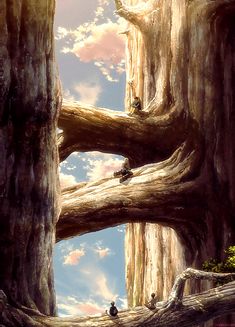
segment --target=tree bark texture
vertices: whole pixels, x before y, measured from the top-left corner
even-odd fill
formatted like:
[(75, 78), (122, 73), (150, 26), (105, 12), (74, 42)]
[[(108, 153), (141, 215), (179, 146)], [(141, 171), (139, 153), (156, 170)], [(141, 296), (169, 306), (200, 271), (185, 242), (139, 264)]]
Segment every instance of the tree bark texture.
[[(58, 226), (58, 240), (74, 235), (73, 228), (83, 215), (90, 225), (95, 226), (95, 230), (128, 221), (145, 221), (143, 226), (129, 225), (126, 244), (127, 272), (127, 288), (131, 290), (135, 289), (134, 281), (141, 280), (144, 284), (144, 292), (131, 293), (130, 303), (142, 304), (147, 295), (156, 290), (163, 296), (169, 295), (169, 283), (163, 282), (159, 284), (161, 273), (152, 275), (151, 265), (157, 266), (159, 257), (162, 266), (168, 262), (167, 268), (175, 278), (174, 255), (157, 248), (156, 233), (157, 228), (145, 222), (154, 222), (171, 227), (177, 232), (177, 236), (171, 231), (168, 244), (173, 238), (178, 252), (182, 254), (178, 264), (179, 271), (188, 266), (200, 268), (204, 260), (213, 257), (223, 259), (224, 249), (235, 242), (234, 205), (235, 201), (234, 176), (235, 143), (234, 132), (235, 41), (234, 37), (235, 21), (235, 0), (220, 1), (194, 0), (151, 1), (129, 0), (124, 2), (116, 0), (117, 13), (129, 22), (125, 33), (127, 37), (127, 82), (126, 110), (128, 111), (134, 93), (141, 97), (143, 105), (142, 114), (131, 117), (112, 113), (113, 125), (108, 113), (103, 111), (102, 124), (98, 118), (99, 108), (92, 113), (88, 111), (76, 122), (80, 129), (89, 131), (85, 151), (96, 149), (105, 152), (117, 153), (130, 158), (133, 167), (141, 167), (134, 171), (134, 177), (125, 184), (113, 187), (115, 181), (104, 181), (78, 186), (70, 191), (71, 201), (67, 200), (67, 190), (64, 195), (64, 206)], [(75, 150), (82, 150), (84, 141), (73, 141), (64, 142), (63, 151), (67, 150), (66, 155)], [(61, 128), (66, 130), (65, 139), (69, 139), (69, 122), (64, 123), (63, 118), (59, 121)], [(139, 245), (143, 251), (139, 258), (132, 253)], [(160, 162), (155, 164), (154, 173), (148, 175), (149, 167), (153, 162)], [(69, 105), (64, 104), (61, 117), (70, 110)], [(98, 146), (92, 145), (92, 135), (98, 140)], [(191, 290), (200, 290), (199, 284), (191, 285)], [(114, 209), (118, 218), (109, 219)], [(92, 132), (95, 118), (99, 127)], [(75, 229), (79, 230), (83, 233), (83, 227), (80, 223)], [(85, 200), (85, 191), (88, 187), (90, 193)], [(113, 137), (106, 139), (106, 131), (111, 136), (111, 128)], [(165, 234), (169, 232), (160, 231), (159, 238)], [(142, 268), (136, 269), (137, 260)], [(74, 125), (78, 116), (74, 113)], [(98, 196), (93, 202), (92, 194)], [(130, 85), (135, 86), (135, 93)], [(150, 263), (149, 257), (155, 258)], [(148, 138), (151, 144), (148, 148)]]
[(24, 0), (2, 0), (0, 4), (0, 92), (0, 150), (1, 154), (0, 171), (0, 287), (6, 294), (10, 304), (19, 304), (36, 309), (45, 314), (54, 315), (56, 310), (55, 305), (52, 256), (55, 226), (58, 216), (58, 192), (56, 132), (59, 98), (59, 85), (56, 77), (57, 73), (54, 59), (53, 22), (55, 4), (53, 0), (44, 1)]
[[(130, 61), (129, 77), (138, 85), (142, 84), (138, 81), (143, 79), (142, 96), (146, 105), (151, 100), (159, 104), (156, 114), (169, 107), (182, 108), (186, 117), (190, 116), (198, 129), (198, 139), (196, 143), (201, 149), (202, 162), (194, 171), (193, 181), (197, 175), (201, 175), (204, 182), (201, 191), (205, 191), (204, 219), (204, 233), (199, 233), (196, 249), (191, 242), (182, 245), (182, 240), (175, 242), (175, 248), (182, 248), (183, 255), (177, 258), (179, 270), (183, 270), (188, 265), (200, 267), (203, 261), (211, 257), (223, 258), (224, 254), (223, 250), (229, 245), (234, 243), (234, 110), (234, 43), (234, 38), (232, 34), (234, 30), (234, 1), (170, 1), (166, 2), (158, 1), (155, 6), (156, 12), (143, 19), (153, 26), (152, 30), (146, 32), (139, 28), (139, 32), (130, 28), (131, 36), (138, 32), (139, 37), (128, 37), (129, 49), (135, 48), (133, 58), (139, 53), (142, 45), (142, 57)], [(131, 303), (139, 304), (143, 302), (143, 298), (152, 291), (156, 291), (165, 298), (169, 291), (169, 285), (166, 281), (159, 285), (162, 275), (161, 269), (154, 275), (150, 273), (152, 266), (162, 266), (167, 262), (173, 261), (167, 267), (166, 271), (171, 272), (175, 271), (175, 257), (160, 248), (157, 241), (149, 243), (149, 239), (155, 239), (157, 226), (153, 228), (147, 224), (143, 224), (140, 238), (136, 237), (136, 231), (140, 228), (135, 225), (129, 225), (127, 232), (127, 243), (133, 246), (126, 246), (127, 272), (127, 289), (135, 288), (133, 281), (141, 277), (145, 285), (144, 291), (139, 294), (130, 293), (129, 299)], [(143, 244), (142, 253), (138, 259), (132, 255), (132, 250), (138, 248), (139, 241)], [(144, 67), (144, 62), (146, 67), (151, 67), (153, 73), (143, 74), (139, 67)], [(180, 234), (184, 239), (186, 235), (193, 238), (196, 234), (192, 230)], [(136, 268), (136, 261), (143, 267), (143, 271)], [(157, 235), (161, 239), (165, 233), (164, 229)], [(198, 285), (191, 285), (191, 290), (198, 290)], [(126, 4), (138, 4), (142, 1), (131, 1)], [(172, 234), (168, 239), (168, 245), (174, 237)], [(152, 261), (147, 260), (149, 256), (154, 257)], [(147, 33), (151, 33), (151, 42)], [(190, 214), (187, 219), (193, 220)], [(137, 64), (142, 59), (142, 65)], [(198, 206), (203, 205), (198, 201)], [(188, 128), (188, 134), (192, 133)]]
[[(182, 326), (189, 327), (197, 326), (213, 317), (216, 317), (233, 311), (235, 303), (235, 282), (231, 282), (234, 278), (234, 274), (219, 274), (207, 273), (192, 269), (188, 269), (180, 274), (175, 281), (169, 300), (156, 303), (156, 309), (151, 310), (146, 307), (137, 307), (132, 309), (119, 312), (117, 317), (111, 317), (106, 314), (104, 314), (99, 317), (83, 317), (61, 318), (56, 318), (39, 315), (39, 313), (22, 307), (17, 309), (12, 307), (7, 303), (7, 299), (0, 296), (0, 300), (4, 301), (3, 321), (10, 327), (27, 326), (32, 326), (39, 327), (43, 326), (54, 327), (71, 327), (76, 326), (83, 327), (88, 326), (92, 327), (96, 326), (107, 327), (116, 326), (135, 327), (139, 326), (146, 327), (153, 327), (157, 326), (164, 327), (178, 327)], [(208, 279), (222, 282), (228, 284), (201, 293), (183, 297), (185, 282), (189, 278), (204, 279)]]
[[(134, 271), (138, 253), (134, 253), (133, 259), (127, 252), (129, 273), (127, 283), (129, 289), (134, 289), (134, 283), (143, 281), (144, 291), (135, 290), (131, 301), (142, 304), (148, 294), (163, 287), (163, 296), (167, 294), (163, 280), (157, 287), (156, 282), (159, 277), (150, 274), (151, 257), (157, 260), (155, 239), (156, 227), (151, 232), (151, 222), (174, 228), (177, 233), (178, 254), (182, 253), (180, 267), (187, 264), (197, 268), (209, 256), (222, 258), (224, 248), (235, 242), (234, 214), (235, 196), (234, 175), (235, 143), (234, 134), (235, 39), (233, 33), (235, 26), (235, 0), (229, 0), (151, 0), (147, 1), (127, 0), (124, 5), (120, 0), (116, 0), (117, 12), (128, 21), (127, 36), (127, 78), (131, 83), (127, 85), (126, 109), (128, 109), (134, 93), (142, 97), (143, 109), (140, 115), (130, 116), (79, 104), (64, 103), (59, 125), (63, 132), (59, 138), (61, 155), (63, 159), (75, 150), (84, 151), (96, 150), (121, 154), (131, 159), (134, 176), (122, 184), (112, 177), (92, 183), (83, 183), (63, 191), (61, 216), (57, 225), (57, 241), (66, 238), (127, 222), (141, 222), (145, 225), (129, 226), (127, 238), (128, 251), (133, 251), (129, 244), (141, 246), (143, 254), (139, 258), (139, 269)], [(10, 305), (16, 305), (10, 320), (16, 320), (19, 304), (32, 309), (27, 316), (36, 316), (34, 309), (49, 315), (55, 314), (52, 273), (52, 248), (58, 212), (57, 159), (55, 136), (57, 109), (59, 100), (54, 59), (52, 26), (54, 10), (54, 1), (2, 1), (0, 5), (1, 15), (0, 72), (1, 76), (0, 149), (2, 156), (0, 171), (1, 194), (0, 215), (0, 244), (1, 250), (0, 287), (6, 294)], [(191, 326), (234, 311), (234, 281), (219, 288), (186, 299), (179, 313), (174, 306), (155, 313), (145, 308), (136, 309), (137, 315), (134, 319), (130, 311), (126, 311), (125, 326), (177, 326), (176, 321), (182, 326)], [(88, 319), (80, 318), (80, 326), (113, 326), (117, 323), (106, 317)], [(37, 315), (42, 324), (62, 326), (62, 319), (45, 318)], [(174, 278), (168, 252), (162, 249), (162, 257), (171, 273), (169, 278)], [(132, 240), (137, 231), (139, 236), (135, 244)], [(147, 244), (147, 238), (154, 240)]]

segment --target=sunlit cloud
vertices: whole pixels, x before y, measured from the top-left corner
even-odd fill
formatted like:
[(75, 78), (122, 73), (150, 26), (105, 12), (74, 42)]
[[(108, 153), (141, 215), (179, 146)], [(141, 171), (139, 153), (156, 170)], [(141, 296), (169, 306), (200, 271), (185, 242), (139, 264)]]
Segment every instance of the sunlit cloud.
[(122, 160), (115, 158), (110, 158), (106, 160), (104, 159), (93, 160), (91, 159), (88, 160), (89, 164), (89, 166), (87, 166), (87, 176), (91, 182), (98, 179), (110, 177), (112, 176), (114, 171), (119, 170), (120, 170), (122, 164)]
[(99, 25), (92, 24), (92, 29), (89, 36), (85, 38), (81, 41), (81, 34), (77, 33), (77, 37), (80, 41), (79, 43), (75, 41), (73, 47), (72, 52), (79, 57), (82, 62), (88, 62), (93, 61), (104, 62), (110, 65), (113, 64), (118, 65), (124, 58), (125, 46), (124, 37), (118, 34), (119, 25), (110, 21)]
[(125, 225), (120, 225), (122, 226), (117, 226), (117, 231), (120, 233), (125, 233)]
[(68, 101), (72, 101), (73, 102), (77, 100), (75, 98), (74, 95), (72, 95), (69, 89), (65, 89), (64, 91), (63, 89), (63, 98)]
[(106, 7), (109, 3), (109, 0), (98, 0), (98, 4), (101, 6), (105, 6), (106, 4)]
[(76, 297), (68, 296), (57, 296), (57, 306), (60, 312), (60, 316), (64, 317), (68, 316), (85, 315), (95, 315), (104, 313), (105, 311), (104, 307), (99, 303), (98, 303), (91, 299), (86, 300), (82, 301), (77, 299)]
[(56, 35), (56, 40), (65, 40), (66, 44), (61, 51), (63, 54), (72, 53), (78, 57), (81, 62), (88, 63), (94, 63), (106, 79), (111, 82), (118, 82), (120, 76), (125, 70), (125, 36), (120, 33), (126, 25), (125, 19), (118, 17), (113, 17), (114, 21), (110, 20), (109, 18), (105, 17), (105, 13), (110, 4), (107, 0), (100, 0), (94, 14), (94, 18), (92, 21), (86, 22), (80, 25), (75, 29), (71, 30), (64, 27), (58, 27)]
[(111, 300), (115, 300), (118, 296), (115, 292), (113, 282), (112, 280), (109, 280), (105, 273), (97, 266), (95, 265), (88, 265), (87, 267), (83, 267), (80, 271), (85, 276), (85, 280), (90, 289), (93, 296), (96, 296), (100, 298), (100, 300), (104, 300), (110, 302)]
[(60, 250), (62, 254), (68, 253), (72, 251), (73, 249), (74, 251), (74, 246), (72, 242), (70, 240), (66, 240), (64, 241), (63, 241), (59, 243), (56, 245)]
[(84, 103), (88, 103), (92, 105), (95, 105), (99, 99), (101, 92), (102, 94), (102, 89), (100, 85), (95, 83), (91, 83), (81, 82), (74, 86), (74, 90), (78, 93), (79, 97), (79, 101)]
[(80, 312), (85, 315), (92, 315), (102, 313), (104, 313), (104, 308), (93, 302), (85, 302), (83, 303), (79, 303), (77, 307)]
[(95, 280), (96, 286), (97, 287), (95, 291), (96, 294), (103, 297), (105, 300), (109, 301), (117, 298), (117, 294), (115, 294), (111, 291), (109, 285), (108, 287), (108, 282), (106, 276), (103, 274), (99, 274), (101, 275), (97, 276)]
[(63, 174), (65, 173), (60, 172), (59, 176), (60, 180), (60, 185), (62, 189), (65, 188), (75, 185), (77, 182), (76, 183), (76, 179), (73, 175), (67, 174)]
[(65, 256), (64, 255), (64, 260), (63, 264), (66, 265), (78, 265), (81, 258), (81, 257), (85, 255), (85, 253), (84, 249), (76, 249), (70, 252)]
[(111, 254), (111, 250), (110, 249), (106, 247), (107, 248), (98, 248), (93, 250), (98, 254), (99, 258), (103, 259), (104, 258)]
[(119, 296), (119, 300), (121, 303), (121, 309), (126, 309), (128, 306), (127, 298), (120, 298)]

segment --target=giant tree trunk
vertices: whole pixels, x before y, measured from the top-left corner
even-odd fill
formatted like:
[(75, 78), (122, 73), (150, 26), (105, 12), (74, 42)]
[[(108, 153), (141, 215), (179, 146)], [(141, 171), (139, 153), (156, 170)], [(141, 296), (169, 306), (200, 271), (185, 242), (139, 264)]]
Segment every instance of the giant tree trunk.
[[(235, 201), (234, 174), (235, 144), (234, 131), (235, 41), (234, 37), (235, 23), (235, 1), (185, 0), (154, 1), (126, 0), (124, 6), (121, 1), (116, 0), (117, 12), (127, 20), (129, 24), (125, 32), (127, 36), (127, 80), (134, 81), (135, 93), (142, 98), (144, 109), (142, 114), (131, 118), (98, 109), (79, 117), (85, 106), (64, 104), (64, 109), (60, 119), (61, 126), (64, 130), (64, 137), (61, 146), (62, 156), (76, 150), (88, 151), (93, 149), (120, 154), (129, 157), (134, 167), (154, 162), (161, 162), (153, 166), (145, 166), (135, 171), (133, 179), (123, 186), (110, 181), (87, 184), (66, 191), (64, 195), (64, 206), (58, 226), (58, 240), (77, 234), (86, 232), (89, 228), (94, 230), (130, 221), (156, 222), (173, 228), (177, 234), (148, 224), (128, 226), (126, 243), (127, 273), (127, 284), (129, 303), (134, 305), (141, 304), (152, 291), (156, 291), (165, 298), (169, 293), (170, 281), (180, 270), (189, 265), (200, 268), (204, 260), (213, 257), (223, 259), (225, 247), (235, 243), (234, 205)], [(175, 258), (175, 252), (159, 248), (160, 238), (168, 237), (164, 242), (182, 256)], [(127, 83), (126, 108), (131, 104), (132, 88)], [(171, 272), (168, 280), (162, 278), (163, 269)], [(200, 290), (200, 285), (191, 284), (191, 291)], [(80, 131), (71, 130), (72, 125), (80, 127)], [(96, 201), (91, 203), (91, 194), (96, 195)], [(144, 289), (140, 291), (138, 283), (143, 283)], [(85, 138), (81, 133), (81, 129), (87, 132)], [(94, 146), (93, 137), (99, 141)], [(82, 224), (74, 228), (76, 221)], [(179, 267), (174, 267), (176, 259)]]
[[(161, 297), (166, 298), (169, 293), (169, 284), (172, 277), (187, 266), (201, 267), (203, 261), (211, 257), (223, 259), (225, 247), (235, 243), (234, 214), (234, 154), (235, 147), (234, 128), (235, 44), (234, 34), (235, 26), (235, 1), (152, 1), (154, 9), (149, 16), (135, 21), (129, 15), (129, 19), (136, 27), (131, 27), (128, 36), (129, 49), (133, 49), (129, 64), (129, 78), (134, 80), (138, 88), (138, 93), (142, 95), (145, 106), (151, 101), (155, 102), (154, 112), (158, 115), (174, 111), (176, 115), (181, 113), (183, 118), (181, 124), (186, 125), (185, 136), (185, 142), (192, 142), (189, 151), (201, 149), (195, 163), (191, 161), (190, 165), (191, 173), (190, 180), (196, 181), (200, 175), (202, 185), (200, 193), (205, 195), (201, 202), (196, 198), (196, 206), (204, 208), (202, 215), (198, 215), (195, 210), (187, 217), (188, 221), (174, 227), (181, 240), (176, 239), (173, 232), (166, 231), (148, 224), (144, 224), (138, 237), (139, 227), (134, 224), (129, 225), (127, 231), (126, 251), (127, 265), (127, 290), (136, 290), (135, 280), (141, 280), (145, 288), (139, 292), (130, 292), (129, 297), (130, 303), (136, 305), (142, 304), (151, 291), (156, 291)], [(142, 246), (137, 258), (132, 252), (141, 242)], [(170, 248), (178, 249), (182, 248), (181, 255), (176, 257), (174, 252), (169, 251)], [(165, 235), (169, 250), (162, 250), (162, 241)], [(199, 285), (191, 284), (191, 291), (197, 291)], [(168, 280), (163, 279), (163, 268), (169, 276)], [(133, 4), (143, 3), (143, 1), (129, 1)], [(186, 198), (183, 207), (189, 206)], [(121, 8), (122, 15), (126, 16), (125, 11)], [(177, 131), (172, 132), (173, 139)]]
[[(233, 35), (235, 18), (235, 0), (172, 0), (126, 1), (129, 7), (116, 0), (117, 12), (131, 23), (127, 30), (128, 46), (127, 79), (134, 79), (135, 91), (143, 100), (144, 109), (140, 116), (129, 117), (125, 114), (78, 104), (64, 103), (59, 126), (64, 130), (59, 139), (62, 159), (75, 150), (97, 150), (121, 154), (129, 157), (134, 169), (133, 177), (121, 185), (117, 179), (110, 178), (90, 183), (82, 183), (63, 191), (62, 211), (57, 226), (57, 240), (128, 222), (155, 223), (173, 228), (178, 235), (171, 236), (173, 243), (165, 253), (173, 252), (174, 242), (178, 244), (178, 254), (182, 254), (181, 267), (188, 264), (198, 267), (209, 256), (223, 257), (223, 249), (235, 241), (234, 212), (234, 107), (235, 65), (234, 60), (235, 40)], [(55, 314), (51, 260), (54, 227), (57, 216), (55, 124), (56, 120), (57, 96), (52, 40), (53, 1), (24, 1), (6, 1), (0, 4), (3, 15), (1, 33), (1, 55), (7, 64), (2, 68), (3, 84), (1, 91), (1, 195), (0, 240), (1, 252), (0, 285), (11, 304), (37, 309), (46, 314)], [(172, 300), (164, 311), (151, 313), (146, 309), (136, 310), (134, 319), (129, 311), (123, 314), (125, 326), (175, 326), (175, 318), (180, 316), (179, 323), (186, 327), (234, 311), (234, 281), (217, 289), (183, 299), (183, 305), (179, 306)], [(136, 275), (129, 269), (129, 287), (136, 290), (131, 294), (133, 303), (143, 303), (145, 295), (167, 284), (162, 277), (158, 287), (154, 273), (147, 275), (145, 265), (149, 268), (151, 257), (156, 272), (155, 241), (151, 241), (156, 230), (148, 232), (152, 226), (147, 224), (135, 227), (139, 232), (143, 253), (139, 258), (140, 269)], [(76, 325), (97, 323), (101, 326), (112, 326), (116, 323), (107, 318), (84, 319)], [(20, 313), (13, 311), (9, 318), (9, 304), (4, 313), (7, 320)], [(27, 309), (37, 321), (46, 321), (34, 311)], [(172, 267), (169, 255), (164, 254), (168, 269)], [(144, 293), (139, 292), (137, 283), (144, 282)], [(127, 85), (127, 107), (130, 101), (131, 90)], [(51, 325), (62, 325), (60, 321), (51, 319)], [(137, 232), (130, 229), (129, 239)], [(134, 263), (139, 254), (134, 252)], [(195, 319), (188, 318), (193, 312)], [(168, 293), (163, 288), (163, 295)]]
[(0, 48), (1, 87), (0, 110), (0, 150), (1, 154), (0, 177), (0, 287), (6, 294), (10, 303), (16, 305), (20, 304), (40, 311), (45, 314), (54, 315), (56, 310), (55, 306), (53, 274), (52, 253), (55, 226), (58, 215), (58, 197), (57, 168), (58, 164), (56, 144), (56, 130), (58, 99), (58, 84), (56, 78), (56, 69), (54, 60), (53, 33), (54, 0), (45, 1), (31, 0), (2, 0), (0, 4), (0, 31), (1, 35)]

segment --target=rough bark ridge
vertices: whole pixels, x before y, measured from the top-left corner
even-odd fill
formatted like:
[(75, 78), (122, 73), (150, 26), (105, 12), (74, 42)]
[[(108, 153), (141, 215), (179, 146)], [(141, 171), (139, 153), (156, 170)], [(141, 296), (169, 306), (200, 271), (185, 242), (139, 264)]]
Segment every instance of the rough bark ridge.
[(58, 98), (58, 90), (53, 45), (53, 28), (54, 0), (44, 1), (30, 0), (8, 1), (2, 0), (0, 4), (0, 67), (1, 71), (0, 118), (0, 150), (1, 154), (0, 175), (0, 288), (6, 293), (10, 303), (25, 305), (30, 308), (37, 309), (45, 314), (55, 315), (55, 303), (53, 281), (52, 251), (54, 240), (54, 231), (58, 213), (58, 200), (56, 131)]
[[(197, 326), (201, 323), (208, 320), (212, 317), (216, 317), (231, 312), (235, 304), (235, 291), (234, 293), (235, 282), (230, 282), (235, 278), (235, 274), (221, 274), (207, 273), (189, 268), (178, 276), (175, 282), (168, 300), (156, 303), (156, 309), (150, 310), (146, 307), (137, 307), (133, 309), (119, 312), (118, 316), (114, 318), (104, 314), (99, 317), (89, 317), (57, 318), (44, 316), (35, 311), (23, 307), (13, 308), (7, 303), (7, 299), (5, 295), (0, 292), (0, 301), (4, 306), (3, 316), (4, 322), (8, 327), (29, 326), (41, 327), (44, 326), (59, 327), (88, 326), (92, 327), (96, 326), (107, 327), (115, 326), (136, 327), (140, 326), (145, 327), (152, 327), (156, 326), (165, 327), (178, 327), (182, 326), (189, 327)], [(228, 283), (224, 285), (199, 294), (183, 297), (185, 284), (186, 280), (191, 278), (211, 280), (217, 282)]]
[[(145, 42), (140, 42), (146, 54), (142, 58), (142, 62), (148, 62), (147, 66), (156, 68), (155, 83), (156, 92), (152, 93), (158, 103), (165, 101), (172, 105), (181, 105), (186, 116), (190, 115), (195, 121), (199, 131), (200, 138), (198, 138), (204, 159), (200, 167), (195, 170), (194, 174), (203, 176), (205, 188), (205, 209), (204, 215), (205, 229), (197, 248), (183, 245), (183, 255), (179, 257), (178, 267), (180, 271), (190, 264), (200, 268), (202, 262), (209, 257), (223, 258), (223, 249), (234, 242), (234, 217), (233, 212), (234, 198), (234, 100), (234, 39), (231, 34), (234, 29), (234, 1), (184, 1), (170, 1), (165, 3), (158, 1), (155, 9), (162, 8), (156, 13), (154, 29), (155, 41), (151, 39), (154, 49), (147, 54), (149, 48), (146, 33), (141, 33)], [(126, 256), (128, 260), (127, 274), (128, 288), (134, 288), (133, 280), (138, 279), (140, 274), (145, 286), (144, 293), (139, 294), (131, 293), (129, 299), (130, 303), (140, 304), (151, 289), (156, 291), (165, 298), (169, 291), (169, 283), (158, 284), (162, 274), (161, 268), (156, 275), (150, 273), (152, 266), (165, 265), (165, 270), (171, 272), (175, 270), (171, 263), (171, 254), (161, 253), (161, 247), (149, 243), (149, 239), (154, 239), (158, 230), (158, 237), (163, 238), (166, 232), (158, 227), (153, 228), (146, 223), (143, 227), (144, 231), (140, 238), (136, 237), (137, 225), (129, 225), (127, 232), (127, 240), (132, 246), (126, 247)], [(143, 268), (143, 272), (136, 268), (135, 259), (132, 255), (132, 248), (138, 248), (139, 241), (144, 244), (141, 252), (146, 254), (138, 262)], [(180, 249), (185, 242), (181, 239), (174, 247)], [(137, 71), (138, 65), (133, 65), (133, 59), (131, 65), (133, 73)], [(170, 244), (175, 237), (171, 232), (168, 243)], [(160, 106), (161, 110), (167, 109), (167, 105)], [(151, 13), (149, 20), (153, 21), (153, 14)], [(152, 257), (152, 262), (149, 261), (148, 257)], [(185, 237), (185, 231), (180, 235)], [(188, 256), (189, 251), (193, 256)], [(133, 48), (134, 42), (129, 48)], [(143, 73), (139, 70), (139, 76)], [(132, 79), (135, 74), (130, 75)]]
[[(124, 3), (116, 0), (117, 12), (129, 22), (126, 32), (127, 38), (127, 77), (135, 86), (135, 91), (143, 100), (144, 110), (141, 116), (125, 117), (130, 123), (126, 126), (122, 115), (112, 114), (116, 122), (110, 127), (110, 115), (104, 111), (102, 118), (103, 141), (99, 129), (92, 132), (95, 119), (100, 127), (99, 111), (88, 112), (79, 121), (79, 129), (90, 130), (89, 138), (98, 137), (98, 148), (88, 142), (85, 151), (96, 149), (106, 152), (118, 153), (130, 157), (133, 166), (147, 165), (135, 170), (136, 176), (123, 185), (108, 180), (80, 186), (70, 190), (71, 201), (67, 200), (67, 191), (64, 197), (64, 207), (58, 227), (58, 240), (74, 235), (73, 228), (76, 224), (75, 215), (78, 222), (91, 219), (88, 223), (95, 230), (128, 221), (141, 221), (157, 222), (174, 228), (179, 238), (179, 250), (185, 254), (180, 265), (200, 267), (203, 261), (209, 257), (223, 258), (223, 250), (229, 245), (235, 243), (234, 212), (234, 161), (235, 157), (234, 132), (234, 107), (235, 65), (234, 61), (235, 41), (233, 34), (235, 22), (235, 0), (215, 1), (194, 0), (150, 1), (128, 0)], [(134, 289), (134, 280), (143, 280), (145, 285), (144, 294), (137, 295), (129, 301), (134, 304), (143, 303), (144, 298), (149, 294), (150, 285), (145, 277), (150, 269), (149, 261), (145, 262), (146, 254), (156, 250), (147, 248), (145, 242), (141, 265), (144, 269), (133, 269), (136, 258), (130, 259), (131, 246), (127, 248), (129, 278), (128, 289)], [(82, 150), (75, 140), (64, 143), (63, 151)], [(131, 235), (136, 235), (135, 229), (152, 228), (147, 225), (140, 227), (129, 227), (129, 244), (138, 247)], [(129, 106), (132, 93), (131, 88), (127, 83), (127, 93), (126, 106)], [(69, 124), (61, 120), (59, 125), (69, 134)], [(148, 163), (160, 161), (150, 173)], [(156, 277), (146, 277), (155, 283), (150, 286), (158, 289)], [(106, 129), (109, 134), (111, 129), (114, 136), (110, 141), (106, 137)], [(115, 223), (111, 218), (114, 209), (117, 215)], [(146, 232), (145, 240), (152, 237), (151, 232)], [(76, 233), (85, 232), (81, 226), (77, 228)], [(65, 104), (63, 109), (64, 113), (71, 108)], [(141, 130), (149, 130), (148, 137)], [(96, 201), (91, 200), (93, 194), (97, 196)], [(71, 118), (77, 116), (71, 112)], [(120, 147), (120, 143), (128, 145)], [(151, 146), (148, 148), (149, 137)], [(75, 195), (80, 195), (76, 201)]]
[[(235, 40), (233, 35), (235, 18), (235, 1), (183, 0), (172, 0), (126, 1), (125, 6), (121, 1), (116, 0), (117, 12), (129, 21), (128, 46), (132, 51), (128, 68), (130, 78), (134, 77), (136, 92), (143, 97), (144, 110), (141, 116), (130, 117), (114, 113), (97, 110), (82, 111), (85, 107), (64, 104), (60, 127), (65, 131), (60, 138), (64, 157), (76, 149), (85, 151), (97, 149), (92, 138), (97, 138), (100, 150), (129, 156), (135, 169), (133, 177), (121, 185), (117, 179), (110, 178), (92, 183), (83, 183), (64, 191), (62, 213), (58, 223), (57, 240), (127, 222), (150, 222), (172, 227), (177, 232), (185, 257), (185, 263), (199, 266), (206, 256), (222, 256), (222, 249), (234, 242), (234, 107), (235, 65), (234, 60)], [(53, 1), (41, 2), (24, 0), (16, 2), (1, 1), (1, 56), (6, 64), (1, 69), (3, 80), (1, 91), (1, 137), (0, 146), (2, 157), (0, 173), (1, 177), (0, 240), (1, 252), (0, 285), (15, 308), (10, 311), (10, 321), (20, 321), (22, 325), (34, 326), (30, 315), (45, 322), (45, 318), (34, 313), (33, 308), (47, 314), (54, 314), (54, 300), (51, 273), (51, 254), (54, 226), (57, 216), (55, 127), (57, 101), (55, 72), (52, 42)], [(164, 309), (160, 316), (143, 308), (137, 310), (134, 320), (127, 311), (125, 326), (176, 326), (176, 321), (185, 326), (192, 326), (192, 314), (196, 324), (224, 314), (234, 312), (234, 281), (219, 288), (186, 298), (181, 309), (174, 305)], [(116, 323), (107, 318), (80, 319), (80, 326), (103, 326), (112, 326)], [(69, 112), (71, 126), (79, 130), (90, 131), (89, 139), (83, 132), (86, 143), (71, 137), (65, 111)], [(16, 308), (18, 303), (32, 309), (26, 319)], [(131, 147), (133, 142), (134, 153), (118, 144), (119, 137)], [(47, 324), (62, 326), (62, 319), (48, 319)], [(83, 114), (81, 118), (76, 118), (76, 106)], [(107, 139), (111, 135), (110, 121), (114, 123), (112, 130), (113, 138)], [(145, 134), (145, 129), (150, 130), (150, 137)], [(148, 150), (148, 138), (151, 140), (151, 146)], [(146, 158), (146, 148), (150, 154)], [(18, 313), (22, 320), (16, 319)], [(155, 142), (150, 138), (153, 133)], [(143, 301), (143, 297), (135, 301)]]

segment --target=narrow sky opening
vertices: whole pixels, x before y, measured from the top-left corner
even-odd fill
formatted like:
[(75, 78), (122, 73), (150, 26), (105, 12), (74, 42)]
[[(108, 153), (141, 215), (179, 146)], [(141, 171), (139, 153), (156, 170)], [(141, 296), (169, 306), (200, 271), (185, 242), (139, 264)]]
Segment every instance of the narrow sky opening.
[[(117, 33), (121, 30), (122, 21), (114, 13), (114, 5), (112, 1), (102, 0), (57, 0), (57, 5), (55, 19), (55, 41), (56, 55), (63, 92), (63, 98), (70, 100), (79, 101), (96, 106), (123, 111), (124, 109), (125, 75), (124, 58), (125, 38)], [(126, 307), (124, 248), (124, 242), (125, 226), (119, 226), (58, 243), (55, 248), (54, 257), (55, 285), (57, 297), (58, 312), (60, 316), (77, 315), (85, 315), (102, 313), (109, 307), (110, 301), (115, 300), (119, 308)], [(81, 181), (95, 180), (112, 175), (114, 170), (119, 170), (123, 159), (119, 156), (94, 152), (87, 153), (72, 153), (60, 166), (60, 175), (62, 187), (66, 187)]]

